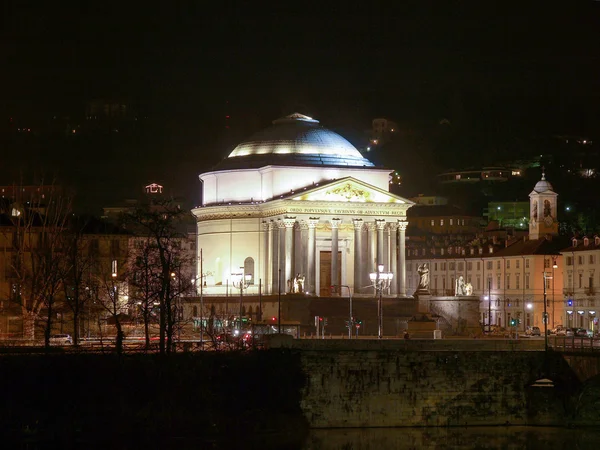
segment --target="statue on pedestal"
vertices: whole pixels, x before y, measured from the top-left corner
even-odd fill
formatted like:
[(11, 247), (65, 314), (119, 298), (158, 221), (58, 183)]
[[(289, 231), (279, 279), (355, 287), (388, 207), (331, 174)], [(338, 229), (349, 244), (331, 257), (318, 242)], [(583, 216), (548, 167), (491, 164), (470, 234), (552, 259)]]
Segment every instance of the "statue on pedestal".
[(417, 293), (429, 293), (429, 268), (427, 263), (422, 263), (424, 264), (419, 265), (417, 270), (420, 277), (419, 286), (418, 284)]
[(303, 293), (304, 291), (304, 283), (305, 277), (299, 273), (298, 273), (296, 277), (294, 279), (294, 293)]

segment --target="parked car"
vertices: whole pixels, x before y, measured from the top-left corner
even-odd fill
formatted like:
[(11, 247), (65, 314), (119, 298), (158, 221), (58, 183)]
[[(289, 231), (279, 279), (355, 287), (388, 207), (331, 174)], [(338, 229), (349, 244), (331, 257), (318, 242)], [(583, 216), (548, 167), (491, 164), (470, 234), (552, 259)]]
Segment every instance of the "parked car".
[(541, 331), (539, 327), (535, 326), (531, 328), (531, 336), (541, 336)]
[(564, 336), (566, 331), (566, 328), (562, 325), (558, 325), (554, 328), (549, 330), (549, 334), (553, 334), (559, 336)]
[(73, 343), (72, 337), (68, 334), (57, 334), (51, 336), (49, 341), (50, 345), (72, 345)]

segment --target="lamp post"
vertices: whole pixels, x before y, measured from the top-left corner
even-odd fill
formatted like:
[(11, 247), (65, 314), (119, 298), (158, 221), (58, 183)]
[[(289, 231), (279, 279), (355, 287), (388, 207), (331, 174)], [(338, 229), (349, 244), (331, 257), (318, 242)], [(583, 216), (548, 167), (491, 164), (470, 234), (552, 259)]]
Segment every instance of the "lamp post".
[(377, 272), (370, 273), (369, 277), (375, 288), (378, 293), (378, 339), (382, 339), (383, 335), (383, 319), (382, 298), (382, 294), (383, 290), (389, 287), (393, 278), (393, 273), (389, 272), (383, 272), (384, 266), (383, 264), (379, 264), (377, 268)]
[(557, 261), (556, 263), (557, 257), (553, 255), (552, 260), (553, 258), (552, 275), (552, 314), (553, 320), (552, 325), (554, 330), (555, 326), (555, 293), (554, 270), (558, 268)]
[(491, 335), (491, 304), (492, 300), (491, 295), (491, 278), (488, 278), (488, 334)]
[(238, 335), (241, 336), (242, 332), (242, 323), (243, 301), (243, 290), (248, 288), (251, 278), (251, 274), (247, 274), (241, 273), (231, 273), (232, 282), (235, 287), (240, 289), (239, 319), (238, 331)]
[(547, 313), (547, 304), (546, 306), (547, 301), (546, 280), (554, 278), (551, 276), (546, 274), (546, 272), (544, 269), (543, 276), (543, 303), (544, 301), (543, 310), (544, 335), (544, 346), (546, 353), (548, 349), (548, 341), (547, 324), (548, 320)]
[(353, 316), (352, 311), (352, 293), (350, 287), (347, 285), (334, 285), (333, 287), (347, 288), (349, 295), (349, 318), (348, 325), (349, 339), (352, 339)]

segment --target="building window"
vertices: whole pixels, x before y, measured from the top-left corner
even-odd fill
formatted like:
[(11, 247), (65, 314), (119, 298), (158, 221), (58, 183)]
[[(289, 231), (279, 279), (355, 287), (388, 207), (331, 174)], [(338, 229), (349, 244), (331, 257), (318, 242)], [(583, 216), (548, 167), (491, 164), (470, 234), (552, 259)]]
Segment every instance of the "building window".
[(449, 220), (449, 225), (452, 226), (453, 224), (453, 220), (451, 217)]
[(525, 289), (529, 289), (530, 287), (529, 278), (529, 274), (525, 274)]
[(582, 288), (583, 282), (582, 284), (583, 274), (577, 274), (579, 275), (578, 278), (578, 287), (581, 288)]
[(471, 271), (472, 269), (472, 262), (467, 262), (467, 270)]
[(578, 263), (579, 265), (583, 265), (583, 257), (584, 256), (580, 255), (578, 257)]
[(254, 259), (250, 257), (247, 257), (244, 261), (244, 275), (251, 275), (250, 279), (248, 283), (248, 284), (253, 285), (254, 283)]
[(449, 265), (449, 270), (454, 271), (455, 269), (455, 264), (454, 262), (450, 262)]
[(497, 289), (501, 289), (501, 276), (499, 275), (497, 275)]
[(492, 261), (487, 261), (487, 270), (492, 270)]
[(458, 265), (458, 271), (462, 272), (464, 269), (464, 264), (463, 262), (459, 262)]
[(111, 240), (111, 254), (114, 255), (118, 255), (120, 252), (120, 242), (118, 239), (115, 239)]
[(435, 226), (435, 222), (433, 218), (430, 223), (430, 224), (432, 227)]
[(506, 289), (510, 289), (511, 288), (510, 285), (510, 274), (507, 274), (506, 277)]
[(519, 269), (520, 267), (520, 260), (516, 260), (516, 268)]
[(544, 258), (544, 267), (545, 269), (550, 268), (550, 260), (546, 258)]
[(529, 268), (529, 259), (525, 259), (525, 268)]
[(438, 265), (436, 261), (434, 264), (434, 271), (437, 271), (438, 269)]
[(499, 259), (497, 262), (497, 270), (500, 270), (501, 268), (501, 262)]
[(545, 284), (546, 291), (547, 290), (551, 289), (551, 278), (544, 278)]
[(572, 266), (573, 264), (573, 258), (572, 256), (568, 256), (566, 259), (566, 265), (568, 266)]
[(518, 289), (520, 289), (520, 275), (518, 272), (516, 275), (516, 284), (515, 288)]
[(481, 279), (478, 275), (477, 280), (477, 290), (481, 290)]
[(507, 260), (506, 263), (506, 268), (509, 269), (510, 269), (510, 260)]
[(589, 264), (595, 264), (595, 255), (589, 255)]
[(444, 219), (440, 219), (440, 226), (443, 226), (444, 224)]

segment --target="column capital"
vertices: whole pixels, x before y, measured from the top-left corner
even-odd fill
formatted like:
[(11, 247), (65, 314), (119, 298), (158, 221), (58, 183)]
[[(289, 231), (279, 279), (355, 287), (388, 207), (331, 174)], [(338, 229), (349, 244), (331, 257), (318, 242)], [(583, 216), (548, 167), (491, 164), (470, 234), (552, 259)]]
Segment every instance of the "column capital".
[(309, 228), (309, 225), (307, 221), (305, 220), (303, 220), (299, 222), (299, 227), (301, 230), (305, 230)]
[(375, 226), (376, 226), (378, 230), (383, 230), (386, 224), (385, 219), (376, 219), (375, 222)]
[(387, 225), (390, 231), (396, 231), (398, 228), (398, 223), (391, 222), (387, 224)]
[(278, 221), (274, 222), (274, 226), (275, 226), (280, 229), (286, 228), (285, 227), (285, 225), (282, 219), (278, 219), (276, 220)]
[(307, 223), (309, 228), (315, 228), (317, 225), (320, 219), (319, 217), (311, 217), (306, 221)]
[(330, 220), (331, 227), (334, 228), (339, 228), (339, 226), (341, 223), (341, 219), (337, 218), (334, 218)]
[(272, 221), (263, 221), (262, 224), (263, 224), (263, 228), (267, 231), (269, 231), (273, 229), (274, 225)]
[(367, 230), (368, 231), (374, 231), (376, 227), (375, 223), (371, 222), (367, 222), (366, 224), (365, 222), (365, 226)]
[(287, 228), (293, 228), (296, 222), (296, 217), (289, 216), (285, 216), (282, 221), (284, 225)]
[(362, 230), (363, 224), (363, 219), (359, 219), (354, 219), (352, 220), (354, 227), (354, 229), (358, 231)]
[(398, 220), (398, 225), (401, 232), (407, 231), (406, 230), (409, 223), (408, 221), (404, 220)]

